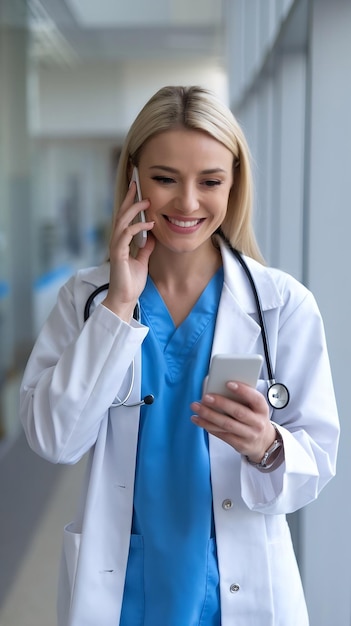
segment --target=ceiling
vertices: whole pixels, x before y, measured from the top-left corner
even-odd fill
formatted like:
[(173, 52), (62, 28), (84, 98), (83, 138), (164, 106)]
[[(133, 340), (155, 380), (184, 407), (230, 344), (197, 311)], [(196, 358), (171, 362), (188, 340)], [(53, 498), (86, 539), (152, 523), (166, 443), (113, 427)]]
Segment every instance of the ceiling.
[(224, 53), (221, 0), (133, 0), (133, 4), (125, 0), (46, 0), (22, 0), (26, 5), (30, 23), (32, 57), (42, 64), (70, 64), (91, 61), (117, 61), (145, 59), (162, 59), (183, 60), (197, 58), (222, 60)]

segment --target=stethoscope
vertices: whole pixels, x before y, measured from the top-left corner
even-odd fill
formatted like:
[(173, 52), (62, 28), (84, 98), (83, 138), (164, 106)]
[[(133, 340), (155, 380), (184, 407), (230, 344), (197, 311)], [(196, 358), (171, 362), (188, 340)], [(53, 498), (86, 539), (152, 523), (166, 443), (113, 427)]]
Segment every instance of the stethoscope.
[[(233, 247), (230, 242), (220, 229), (216, 232), (224, 241), (241, 265), (245, 273), (250, 284), (255, 301), (260, 326), (268, 378), (267, 383), (268, 387), (267, 394), (267, 399), (270, 405), (274, 409), (282, 409), (286, 407), (289, 401), (290, 397), (288, 389), (285, 384), (276, 382), (274, 375), (270, 353), (268, 338), (262, 306), (260, 297), (253, 278), (249, 268), (240, 252)], [(135, 368), (133, 359), (131, 366), (130, 384), (125, 398), (122, 400), (117, 396), (111, 407), (123, 406), (132, 407), (152, 404), (155, 397), (151, 394), (144, 397), (141, 401), (131, 404), (127, 404), (133, 389)], [(109, 288), (109, 282), (95, 289), (86, 302), (84, 310), (84, 322), (89, 318), (91, 306), (96, 296)], [(133, 315), (134, 319), (139, 320), (140, 316), (139, 306), (137, 303)]]
[[(127, 404), (133, 390), (135, 375), (135, 364), (133, 358), (130, 368), (130, 383), (126, 395), (122, 401), (117, 395), (114, 401), (110, 406), (113, 407), (121, 407), (119, 406), (133, 407), (147, 405), (151, 405), (154, 401), (154, 396), (151, 394), (146, 395), (143, 399), (137, 402)], [(91, 306), (96, 296), (102, 292), (107, 291), (109, 287), (109, 283), (105, 283), (94, 290), (87, 300), (84, 309), (84, 322), (86, 322), (90, 315)], [(140, 311), (138, 303), (134, 309), (133, 316), (135, 320), (139, 321), (140, 317)]]
[(248, 266), (240, 252), (233, 247), (228, 239), (220, 229), (217, 232), (222, 238), (233, 254), (237, 259), (244, 270), (250, 284), (255, 300), (259, 322), (261, 329), (261, 333), (267, 371), (268, 376), (267, 385), (268, 383), (267, 398), (269, 403), (273, 409), (282, 409), (286, 407), (289, 402), (290, 396), (287, 386), (285, 384), (276, 382), (273, 371), (272, 363), (269, 346), (268, 335), (266, 328), (261, 301), (259, 294), (252, 275)]

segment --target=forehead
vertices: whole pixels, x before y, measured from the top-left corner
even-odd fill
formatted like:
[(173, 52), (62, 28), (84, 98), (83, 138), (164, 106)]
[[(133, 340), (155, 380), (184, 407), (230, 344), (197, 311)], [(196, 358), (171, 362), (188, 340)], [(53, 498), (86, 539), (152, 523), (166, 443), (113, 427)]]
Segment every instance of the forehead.
[(140, 162), (144, 162), (156, 159), (159, 164), (172, 161), (183, 162), (190, 159), (193, 161), (205, 161), (219, 167), (219, 163), (232, 164), (233, 156), (230, 150), (219, 141), (204, 131), (190, 129), (180, 128), (162, 132), (152, 137), (145, 143), (140, 156)]

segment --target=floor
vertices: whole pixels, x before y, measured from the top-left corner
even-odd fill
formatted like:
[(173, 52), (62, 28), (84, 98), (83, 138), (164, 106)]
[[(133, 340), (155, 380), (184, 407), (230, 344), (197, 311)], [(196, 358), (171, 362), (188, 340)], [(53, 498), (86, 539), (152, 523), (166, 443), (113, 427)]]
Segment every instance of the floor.
[(63, 467), (59, 478), (55, 484), (55, 488), (48, 501), (34, 535), (21, 564), (16, 578), (0, 610), (0, 626), (56, 626), (56, 600), (57, 578), (60, 557), (63, 526), (71, 520), (84, 469), (84, 461), (75, 466)]

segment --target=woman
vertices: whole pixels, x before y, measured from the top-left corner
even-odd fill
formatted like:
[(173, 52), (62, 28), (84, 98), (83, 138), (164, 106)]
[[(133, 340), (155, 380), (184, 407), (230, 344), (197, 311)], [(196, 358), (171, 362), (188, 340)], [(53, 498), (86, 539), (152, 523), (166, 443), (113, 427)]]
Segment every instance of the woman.
[[(89, 450), (89, 460), (81, 503), (74, 522), (65, 529), (58, 608), (60, 626), (221, 626), (297, 626), (308, 625), (306, 606), (285, 515), (312, 502), (335, 473), (338, 421), (322, 322), (312, 294), (289, 275), (264, 267), (251, 226), (252, 186), (248, 150), (243, 133), (229, 110), (207, 91), (200, 88), (165, 87), (155, 94), (138, 115), (125, 141), (118, 170), (116, 202), (108, 264), (78, 272), (61, 290), (57, 304), (39, 336), (28, 363), (21, 389), (21, 416), (29, 443), (36, 452), (52, 462), (75, 463)], [(289, 387), (290, 400), (286, 407), (276, 411), (267, 403), (265, 365), (256, 389), (236, 381), (228, 382), (229, 397), (202, 393), (212, 354), (265, 354), (254, 295), (245, 272), (230, 246), (243, 253), (260, 295), (274, 370)], [(135, 202), (136, 186), (131, 182), (134, 167), (138, 168), (143, 200)], [(89, 296), (108, 281), (110, 286), (93, 298), (84, 324), (84, 307)], [(145, 229), (148, 233), (146, 245), (138, 250), (132, 238)], [(144, 224), (135, 220), (142, 210), (147, 215)]]

